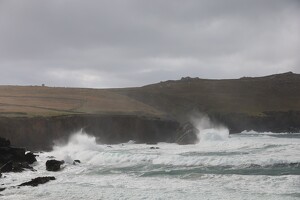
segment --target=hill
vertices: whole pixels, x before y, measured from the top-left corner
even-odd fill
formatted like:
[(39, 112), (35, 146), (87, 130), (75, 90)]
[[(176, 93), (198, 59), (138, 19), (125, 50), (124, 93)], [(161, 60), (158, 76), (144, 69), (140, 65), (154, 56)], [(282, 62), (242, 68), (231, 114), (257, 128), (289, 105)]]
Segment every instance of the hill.
[(161, 116), (163, 113), (143, 103), (123, 95), (113, 93), (107, 90), (76, 88), (59, 88), (35, 86), (0, 86), (0, 116), (34, 117), (35, 116), (53, 116), (79, 114), (105, 114), (109, 113), (122, 114), (131, 114), (146, 115)]
[(292, 131), (290, 132), (298, 131), (300, 126), (299, 114), (300, 108), (300, 75), (289, 72), (286, 73), (254, 78), (248, 77), (244, 77), (239, 79), (213, 80), (187, 77), (177, 81), (167, 81), (145, 86), (140, 88), (117, 89), (112, 91), (135, 99), (167, 113), (181, 122), (188, 121), (193, 112), (198, 112), (207, 114), (213, 119), (224, 124), (230, 128), (232, 132), (239, 132), (247, 129), (251, 129), (261, 131)]

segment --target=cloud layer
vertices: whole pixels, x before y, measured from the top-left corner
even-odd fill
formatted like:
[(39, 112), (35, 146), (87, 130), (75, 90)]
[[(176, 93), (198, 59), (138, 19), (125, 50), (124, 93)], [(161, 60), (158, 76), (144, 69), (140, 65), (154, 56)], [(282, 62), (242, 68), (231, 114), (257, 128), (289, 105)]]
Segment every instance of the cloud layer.
[(185, 76), (208, 78), (237, 78), (243, 76), (258, 76), (289, 71), (300, 73), (300, 1), (296, 0), (229, 0), (225, 1), (195, 0), (182, 1), (178, 0), (121, 0), (91, 0), (87, 1), (73, 0), (29, 0), (25, 1), (13, 0), (0, 0), (0, 84), (39, 85), (43, 83), (52, 86), (94, 87), (100, 88), (111, 87), (139, 86), (164, 80), (175, 79)]

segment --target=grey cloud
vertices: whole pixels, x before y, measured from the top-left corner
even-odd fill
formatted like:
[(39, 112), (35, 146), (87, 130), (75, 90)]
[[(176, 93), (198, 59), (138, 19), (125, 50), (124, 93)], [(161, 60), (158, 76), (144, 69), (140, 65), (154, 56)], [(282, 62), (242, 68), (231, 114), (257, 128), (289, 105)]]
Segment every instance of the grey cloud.
[(288, 71), (300, 72), (300, 62), (297, 54), (300, 50), (300, 16), (299, 12), (300, 4), (298, 0), (259, 0), (248, 1), (244, 0), (212, 1), (208, 0), (191, 0), (187, 1), (167, 0), (163, 1), (131, 0), (118, 1), (114, 0), (97, 1), (61, 0), (46, 1), (42, 0), (0, 0), (0, 71), (0, 84), (39, 84), (44, 83), (55, 86), (98, 87), (113, 87), (138, 86), (163, 80), (180, 78), (182, 76), (199, 76), (205, 78), (235, 78), (243, 76), (257, 76)]

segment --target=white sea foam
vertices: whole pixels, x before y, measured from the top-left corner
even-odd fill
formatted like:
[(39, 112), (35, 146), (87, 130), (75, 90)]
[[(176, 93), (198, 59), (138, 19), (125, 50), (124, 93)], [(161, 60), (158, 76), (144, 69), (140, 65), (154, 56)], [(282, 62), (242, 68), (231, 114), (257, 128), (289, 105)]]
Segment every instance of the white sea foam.
[[(222, 174), (222, 170), (218, 173), (200, 173), (192, 169), (208, 170), (212, 167), (218, 167), (233, 165), (233, 169), (238, 169), (255, 164), (262, 166), (279, 163), (285, 163), (300, 162), (300, 138), (259, 137), (259, 135), (238, 134), (222, 140), (211, 139), (197, 145), (183, 145), (160, 143), (156, 146), (160, 149), (150, 149), (151, 145), (130, 143), (109, 146), (96, 144), (96, 138), (80, 131), (69, 138), (68, 144), (55, 146), (53, 152), (39, 153), (38, 161), (35, 165), (36, 172), (28, 171), (21, 174), (11, 173), (4, 174), (5, 178), (1, 178), (1, 183), (9, 187), (2, 193), (1, 199), (96, 199), (200, 199), (250, 199), (299, 199), (300, 175), (286, 175), (282, 176), (256, 175)], [(55, 176), (57, 180), (39, 186), (33, 189), (29, 187), (14, 188), (9, 186), (14, 186), (38, 176)], [(65, 159), (67, 163), (61, 172), (49, 172), (45, 170), (45, 163), (49, 156), (53, 156), (57, 159)], [(75, 165), (71, 164), (74, 159), (79, 159), (82, 163)]]
[[(143, 164), (165, 165), (174, 166), (197, 166), (201, 165), (214, 166), (221, 166), (234, 165), (238, 166), (242, 164), (273, 165), (272, 164), (300, 161), (300, 156), (297, 160), (294, 155), (300, 155), (300, 148), (292, 145), (288, 150), (286, 147), (285, 139), (278, 139), (278, 143), (274, 144), (274, 138), (266, 137), (259, 140), (250, 138), (242, 138), (234, 136), (229, 140), (227, 137), (227, 130), (219, 129), (203, 129), (201, 133), (202, 142), (197, 145), (178, 146), (180, 145), (161, 143), (157, 145), (161, 148), (157, 150), (151, 150), (149, 145), (128, 143), (127, 144), (106, 146), (102, 145), (96, 143), (96, 138), (81, 131), (72, 136), (67, 144), (63, 146), (55, 146), (53, 151), (50, 154), (61, 160), (65, 160), (67, 163), (72, 164), (74, 159), (78, 159), (85, 163), (97, 166), (131, 166)], [(290, 139), (287, 143), (290, 144)], [(273, 154), (277, 155), (275, 158)]]
[(228, 139), (229, 135), (229, 129), (224, 126), (220, 124), (217, 124), (211, 121), (207, 115), (205, 115), (197, 113), (192, 116), (191, 119), (192, 124), (199, 130), (198, 138), (200, 143), (215, 141), (222, 141)]

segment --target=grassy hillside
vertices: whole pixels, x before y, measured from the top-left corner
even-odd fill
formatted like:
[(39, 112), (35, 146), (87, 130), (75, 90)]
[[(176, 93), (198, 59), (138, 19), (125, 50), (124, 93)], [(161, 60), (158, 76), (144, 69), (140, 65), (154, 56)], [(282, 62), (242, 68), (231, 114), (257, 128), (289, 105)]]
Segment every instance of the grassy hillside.
[(168, 81), (150, 85), (139, 88), (120, 89), (110, 90), (116, 93), (128, 96), (172, 115), (180, 120), (184, 120), (191, 112), (196, 111), (207, 113), (219, 113), (223, 114), (234, 113), (240, 113), (252, 116), (262, 116), (269, 111), (300, 111), (300, 74), (287, 73), (255, 78), (245, 77), (240, 79), (222, 80), (211, 80), (195, 78), (184, 78), (178, 81)]
[(12, 117), (19, 116), (54, 116), (70, 114), (100, 114), (104, 113), (127, 114), (152, 115), (159, 116), (163, 114), (163, 113), (143, 103), (123, 95), (122, 95), (105, 90), (70, 88), (56, 88), (32, 86), (0, 86), (0, 116), (8, 116)]
[(0, 86), (0, 116), (51, 116), (81, 114), (132, 114), (158, 116), (163, 116), (168, 115), (174, 117), (180, 121), (186, 121), (191, 113), (197, 111), (207, 113), (230, 114), (235, 113), (258, 117), (264, 116), (266, 112), (272, 111), (275, 112), (300, 111), (300, 75), (289, 72), (287, 73), (255, 78), (246, 77), (238, 79), (220, 80), (211, 80), (187, 77), (177, 81), (167, 81), (142, 87), (117, 89), (91, 89), (69, 88), (59, 88), (28, 86)]

